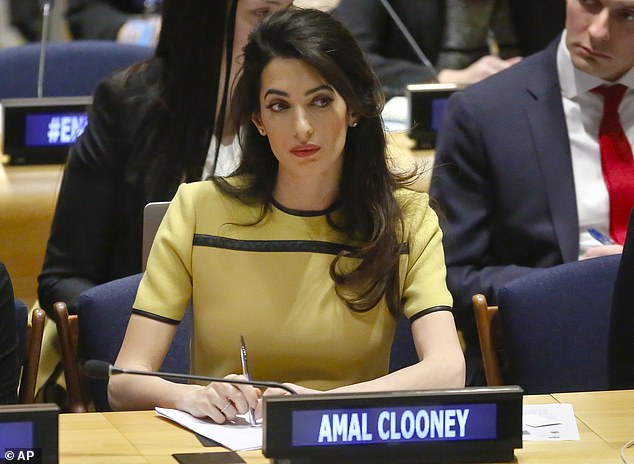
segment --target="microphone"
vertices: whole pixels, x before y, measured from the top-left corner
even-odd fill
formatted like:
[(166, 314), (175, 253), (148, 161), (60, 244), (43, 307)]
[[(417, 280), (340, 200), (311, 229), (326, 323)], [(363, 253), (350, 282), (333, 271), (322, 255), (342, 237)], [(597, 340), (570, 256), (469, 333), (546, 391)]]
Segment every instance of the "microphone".
[(438, 82), (438, 73), (433, 65), (416, 42), (407, 28), (393, 8), (388, 2), (387, 0), (379, 0), (397, 27), (403, 35), (420, 61), (428, 70), (432, 76), (435, 82)]
[(152, 371), (146, 371), (126, 369), (115, 366), (105, 361), (97, 360), (87, 360), (83, 366), (83, 372), (87, 377), (97, 379), (106, 379), (113, 375), (125, 374), (132, 375), (139, 375), (157, 377), (169, 379), (196, 380), (208, 382), (214, 382), (245, 385), (249, 385), (257, 387), (274, 388), (279, 388), (284, 390), (291, 394), (296, 394), (295, 390), (279, 382), (251, 380), (231, 379), (215, 377), (174, 373), (167, 373)]
[(50, 22), (50, 12), (53, 6), (53, 0), (40, 0), (40, 4), (42, 9), (42, 31), (40, 45), (40, 51), (38, 68), (37, 91), (37, 98), (43, 98), (43, 88), (45, 68), (46, 48), (48, 41)]

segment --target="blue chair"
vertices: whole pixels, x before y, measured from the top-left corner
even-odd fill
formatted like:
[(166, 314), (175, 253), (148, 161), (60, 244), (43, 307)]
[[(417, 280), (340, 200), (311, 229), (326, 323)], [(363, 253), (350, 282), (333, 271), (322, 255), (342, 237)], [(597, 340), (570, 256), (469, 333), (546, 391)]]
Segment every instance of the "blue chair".
[[(85, 291), (80, 297), (78, 301), (79, 359), (95, 359), (114, 363), (122, 344), (136, 293), (142, 274), (137, 274), (100, 285)], [(183, 320), (179, 325), (174, 339), (160, 370), (164, 372), (189, 373), (190, 367), (190, 343), (193, 311), (187, 311)], [(101, 411), (110, 410), (107, 398), (107, 381), (91, 379), (88, 383), (88, 389), (96, 410)]]
[(504, 374), (506, 384), (519, 384), (528, 394), (598, 390), (608, 389), (608, 343), (613, 290), (620, 259), (619, 254), (564, 264), (550, 268), (540, 269), (508, 283), (498, 291), (499, 318), (504, 338), (504, 345), (508, 362), (508, 372)]
[[(154, 48), (121, 44), (111, 41), (73, 41), (47, 44), (43, 93), (44, 97), (79, 96), (92, 95), (98, 82), (115, 70), (149, 58), (153, 55)], [(9, 98), (31, 98), (37, 96), (37, 82), (40, 48), (40, 44), (29, 44), (0, 50), (0, 99)]]

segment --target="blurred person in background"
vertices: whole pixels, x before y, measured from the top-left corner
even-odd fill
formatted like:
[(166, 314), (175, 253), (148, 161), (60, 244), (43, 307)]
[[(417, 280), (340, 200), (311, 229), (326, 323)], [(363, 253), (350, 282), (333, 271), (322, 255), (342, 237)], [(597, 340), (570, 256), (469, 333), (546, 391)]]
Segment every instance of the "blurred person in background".
[(402, 95), (407, 84), (434, 81), (436, 71), (439, 82), (469, 85), (509, 67), (521, 58), (545, 47), (563, 29), (565, 4), (564, 0), (389, 0), (390, 4), (418, 45), (436, 70), (431, 70), (422, 63), (416, 54), (379, 0), (341, 0), (334, 13), (355, 35), (367, 52), (388, 96)]

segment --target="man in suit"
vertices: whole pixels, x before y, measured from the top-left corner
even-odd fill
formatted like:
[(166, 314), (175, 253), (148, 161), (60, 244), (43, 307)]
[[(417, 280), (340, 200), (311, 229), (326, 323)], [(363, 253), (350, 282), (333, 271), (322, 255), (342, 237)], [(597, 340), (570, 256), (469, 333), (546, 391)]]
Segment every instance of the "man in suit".
[[(437, 156), (430, 194), (441, 203), (449, 287), (453, 294), (458, 326), (463, 330), (467, 344), (468, 371), (474, 381), (479, 354), (471, 298), (473, 294), (484, 293), (491, 304), (495, 304), (495, 293), (503, 284), (538, 267), (546, 267), (587, 257), (621, 252), (621, 245), (602, 245), (587, 232), (589, 227), (612, 233), (613, 195), (609, 194), (603, 156), (599, 141), (599, 129), (604, 118), (604, 97), (591, 89), (616, 83), (625, 85), (625, 101), (617, 108), (630, 148), (634, 140), (634, 0), (567, 0), (566, 31), (545, 49), (509, 69), (452, 96), (447, 106), (437, 148)], [(631, 152), (627, 156), (624, 151), (623, 172), (631, 177), (623, 183), (629, 190), (620, 192), (620, 197), (633, 199), (634, 168)], [(621, 217), (630, 214), (623, 206)]]
[[(390, 5), (399, 16), (415, 41), (438, 71), (439, 81), (470, 84), (490, 75), (515, 63), (518, 59), (508, 59), (517, 55), (525, 56), (542, 49), (562, 30), (564, 19), (564, 4), (561, 0), (426, 0), (389, 0)], [(388, 95), (402, 94), (407, 84), (433, 80), (433, 73), (422, 64), (379, 0), (342, 0), (333, 12), (353, 33), (368, 53), (370, 60)], [(487, 42), (490, 30), (496, 32), (500, 58), (491, 54), (495, 45)], [(474, 24), (469, 20), (478, 15)]]

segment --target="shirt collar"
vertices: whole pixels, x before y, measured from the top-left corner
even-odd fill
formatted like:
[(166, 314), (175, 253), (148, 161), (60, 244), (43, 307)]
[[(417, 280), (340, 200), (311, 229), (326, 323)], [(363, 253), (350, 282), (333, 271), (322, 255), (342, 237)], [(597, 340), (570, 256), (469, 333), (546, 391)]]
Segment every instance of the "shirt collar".
[(573, 64), (568, 50), (566, 44), (566, 32), (564, 29), (557, 51), (557, 67), (559, 80), (562, 94), (565, 98), (574, 99), (578, 96), (587, 92), (596, 87), (603, 85), (611, 85), (616, 83), (620, 83), (626, 86), (630, 89), (634, 89), (634, 68), (631, 69), (616, 82), (612, 82), (606, 81), (598, 77), (584, 72), (576, 68)]

